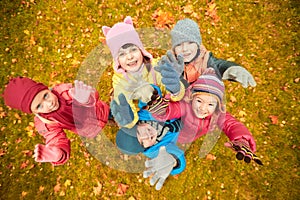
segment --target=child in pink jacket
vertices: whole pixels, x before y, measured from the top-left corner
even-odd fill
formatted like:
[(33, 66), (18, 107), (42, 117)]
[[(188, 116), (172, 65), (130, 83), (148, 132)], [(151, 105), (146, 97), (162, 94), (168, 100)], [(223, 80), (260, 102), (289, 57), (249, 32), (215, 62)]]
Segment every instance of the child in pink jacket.
[(109, 114), (109, 106), (98, 99), (98, 93), (91, 87), (80, 81), (75, 80), (75, 87), (70, 84), (59, 84), (50, 89), (42, 83), (38, 83), (26, 77), (17, 77), (10, 80), (5, 89), (3, 95), (4, 100), (6, 105), (26, 113), (31, 113), (35, 114), (34, 122), (37, 130), (45, 139), (45, 145), (41, 144), (36, 144), (34, 152), (35, 161), (40, 162), (49, 162), (55, 165), (60, 165), (66, 163), (70, 156), (70, 141), (63, 130), (66, 129), (76, 133), (84, 137), (95, 137), (107, 123)]
[(149, 104), (148, 109), (157, 120), (163, 121), (176, 118), (181, 118), (183, 126), (178, 138), (178, 143), (191, 143), (200, 137), (212, 132), (215, 127), (217, 127), (224, 132), (231, 142), (224, 144), (228, 147), (231, 147), (239, 153), (235, 156), (240, 160), (244, 159), (248, 163), (253, 158), (257, 163), (261, 164), (257, 157), (252, 153), (256, 151), (256, 144), (254, 138), (246, 127), (242, 123), (238, 121), (229, 113), (225, 111), (225, 107), (223, 103), (224, 93), (225, 88), (223, 82), (217, 78), (216, 74), (211, 73), (202, 75), (191, 85), (187, 88), (186, 97), (179, 102), (172, 102), (167, 99), (162, 99), (158, 97), (154, 101)]

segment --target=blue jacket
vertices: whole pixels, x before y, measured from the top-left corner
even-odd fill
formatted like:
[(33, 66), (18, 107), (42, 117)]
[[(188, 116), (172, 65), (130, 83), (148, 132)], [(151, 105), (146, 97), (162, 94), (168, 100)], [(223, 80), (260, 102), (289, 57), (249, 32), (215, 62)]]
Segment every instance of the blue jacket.
[[(158, 155), (160, 147), (164, 146), (166, 147), (166, 151), (172, 155), (176, 160), (177, 161), (177, 165), (175, 166), (171, 172), (171, 175), (175, 175), (180, 173), (185, 169), (186, 165), (186, 163), (184, 153), (176, 144), (179, 133), (178, 120), (172, 120), (164, 123), (164, 128), (168, 126), (169, 130), (165, 135), (160, 138), (158, 136), (157, 142), (156, 144), (148, 148), (143, 151), (143, 154), (149, 158), (153, 159), (154, 158)], [(140, 110), (138, 113), (139, 116), (139, 120), (152, 121), (156, 121), (148, 110)], [(173, 128), (175, 123), (177, 127), (173, 129), (172, 127), (173, 125)]]

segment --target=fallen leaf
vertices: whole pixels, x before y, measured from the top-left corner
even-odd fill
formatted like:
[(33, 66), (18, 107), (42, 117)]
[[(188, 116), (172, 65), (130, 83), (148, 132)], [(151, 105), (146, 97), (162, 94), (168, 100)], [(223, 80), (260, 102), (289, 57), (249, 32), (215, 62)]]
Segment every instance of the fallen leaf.
[(121, 183), (119, 184), (118, 185), (117, 192), (117, 196), (121, 196), (124, 195), (129, 187), (130, 186)]
[(12, 61), (13, 65), (15, 63), (17, 63), (17, 59), (15, 58), (13, 58)]
[(54, 187), (54, 191), (55, 193), (59, 192), (60, 188), (61, 188), (60, 183), (57, 183)]
[(273, 115), (270, 115), (269, 117), (271, 120), (272, 124), (274, 124), (274, 125), (278, 124), (278, 117)]
[(15, 141), (18, 145), (18, 143), (22, 142), (22, 140), (23, 139), (19, 138)]
[(24, 162), (23, 161), (20, 167), (20, 169), (23, 169), (27, 167), (29, 162), (28, 160)]
[(29, 35), (31, 33), (27, 30), (22, 31), (27, 35)]
[(239, 114), (240, 117), (243, 117), (247, 115), (245, 111), (240, 111)]
[(230, 95), (230, 101), (234, 103), (235, 102), (237, 102), (237, 99), (232, 95)]
[(97, 179), (97, 186), (95, 187), (93, 187), (93, 192), (95, 195), (99, 195), (101, 193), (102, 189), (102, 185)]
[(66, 58), (71, 58), (72, 56), (72, 54), (70, 53), (68, 54), (67, 54)]
[(39, 46), (38, 48), (38, 52), (41, 53), (43, 52), (43, 48)]
[(155, 21), (155, 27), (158, 28), (170, 28), (170, 24), (174, 24), (175, 21), (173, 16), (171, 12), (166, 12), (159, 9), (161, 8), (159, 8), (155, 10), (154, 14), (152, 14), (152, 19), (156, 20)]
[(207, 154), (206, 156), (206, 160), (216, 160), (216, 156), (215, 156), (211, 154)]
[(6, 151), (2, 149), (0, 149), (0, 156), (2, 156), (6, 154)]
[(44, 186), (40, 186), (39, 189), (40, 192), (43, 192), (45, 188)]
[(187, 14), (189, 14), (193, 13), (193, 5), (187, 4), (189, 5), (184, 6), (183, 8), (183, 12)]
[(214, 1), (214, 0), (212, 1), (207, 3), (207, 8), (205, 14), (205, 15), (209, 16), (212, 20), (212, 25), (216, 25), (214, 24), (217, 23), (220, 19), (218, 15), (217, 14), (217, 6), (215, 2)]
[(21, 193), (22, 197), (25, 197), (28, 193), (29, 192), (22, 191), (22, 195)]
[(21, 118), (19, 114), (17, 112), (16, 114), (15, 112), (14, 117), (20, 120)]
[(30, 40), (30, 44), (34, 46), (35, 44), (36, 46), (36, 42), (34, 36), (31, 36)]
[(64, 184), (65, 187), (67, 187), (71, 185), (71, 180), (67, 179)]

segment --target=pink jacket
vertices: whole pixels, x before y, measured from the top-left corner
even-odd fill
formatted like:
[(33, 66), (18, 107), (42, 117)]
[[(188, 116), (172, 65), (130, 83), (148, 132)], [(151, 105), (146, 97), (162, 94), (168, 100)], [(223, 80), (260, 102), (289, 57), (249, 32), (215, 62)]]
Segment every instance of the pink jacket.
[[(207, 117), (203, 119), (200, 119), (195, 116), (190, 103), (183, 101), (178, 102), (169, 102), (165, 113), (158, 114), (152, 113), (155, 118), (159, 120), (165, 120), (177, 118), (181, 118), (182, 123), (183, 127), (179, 134), (178, 141), (180, 143), (189, 143), (194, 141), (200, 137), (204, 135), (210, 131), (209, 128), (212, 116)], [(251, 150), (254, 152), (256, 151), (256, 145), (255, 141), (253, 137), (247, 128), (240, 122), (235, 119), (230, 113), (227, 112), (217, 119), (217, 124), (220, 129), (224, 132), (229, 139), (231, 141), (242, 138), (246, 139), (249, 142)], [(223, 121), (220, 120), (223, 119)]]
[[(77, 119), (84, 120), (83, 122), (84, 126), (79, 127), (74, 124), (73, 126), (63, 124), (60, 122), (53, 119), (46, 119), (39, 116), (35, 116), (34, 120), (35, 126), (37, 130), (45, 139), (45, 145), (50, 144), (60, 148), (63, 153), (62, 157), (59, 162), (53, 162), (52, 165), (59, 165), (63, 164), (69, 160), (70, 154), (70, 142), (65, 133), (63, 129), (66, 129), (85, 137), (95, 137), (107, 123), (109, 114), (109, 106), (104, 102), (99, 100), (98, 97), (99, 97), (97, 92), (90, 96), (90, 103), (86, 104), (81, 104), (72, 98), (69, 92), (72, 87), (72, 84), (60, 84), (56, 86), (51, 90), (57, 91), (64, 99), (66, 99), (68, 104), (76, 105), (76, 109), (74, 106), (73, 108), (73, 117), (77, 111), (74, 110), (80, 108), (81, 110), (77, 112), (81, 111), (80, 115), (85, 115)], [(76, 121), (76, 119), (72, 120)]]

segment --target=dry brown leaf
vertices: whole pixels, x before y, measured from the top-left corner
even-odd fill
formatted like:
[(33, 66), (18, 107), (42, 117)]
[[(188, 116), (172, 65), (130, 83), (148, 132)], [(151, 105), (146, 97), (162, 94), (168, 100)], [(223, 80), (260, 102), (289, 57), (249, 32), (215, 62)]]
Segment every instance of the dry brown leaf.
[(271, 120), (272, 124), (276, 124), (274, 125), (278, 124), (278, 117), (273, 115), (270, 115), (269, 117)]
[(24, 163), (23, 161), (20, 167), (20, 169), (23, 169), (27, 167), (29, 162), (29, 160), (26, 160)]
[(152, 14), (152, 19), (154, 19), (156, 23), (155, 22), (155, 27), (158, 28), (170, 28), (170, 24), (174, 24), (175, 21), (173, 16), (171, 12), (166, 12), (159, 9), (161, 8), (159, 8), (155, 10), (154, 14)]
[(71, 185), (71, 180), (67, 179), (64, 184), (65, 187), (67, 187)]
[(120, 183), (121, 184), (118, 184), (117, 192), (117, 196), (121, 196), (124, 195), (129, 187), (128, 185)]
[(100, 194), (102, 190), (102, 185), (97, 179), (97, 186), (95, 187), (93, 187), (93, 193), (96, 195), (100, 195)]
[(6, 154), (6, 151), (2, 149), (0, 149), (0, 156), (2, 156)]
[(205, 15), (209, 16), (212, 20), (212, 24), (215, 25), (215, 23), (217, 23), (220, 19), (218, 15), (217, 14), (217, 6), (215, 2), (213, 1), (209, 2), (208, 1), (207, 6), (208, 6), (206, 10)]
[(30, 39), (30, 45), (34, 45), (32, 46), (36, 45), (36, 42), (34, 36), (31, 36)]
[(61, 183), (57, 183), (54, 187), (54, 191), (55, 193), (59, 192), (61, 187), (60, 184)]
[(183, 12), (187, 14), (189, 14), (193, 13), (193, 5), (189, 4), (183, 7)]
[(237, 102), (237, 99), (232, 95), (230, 95), (230, 101), (234, 103), (235, 102)]
[(216, 156), (215, 156), (211, 154), (207, 154), (206, 156), (206, 160), (216, 160)]
[(39, 189), (40, 192), (43, 192), (45, 188), (44, 186), (40, 186)]
[(22, 191), (22, 195), (21, 193), (22, 197), (25, 197), (28, 193), (29, 192)]

